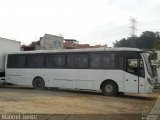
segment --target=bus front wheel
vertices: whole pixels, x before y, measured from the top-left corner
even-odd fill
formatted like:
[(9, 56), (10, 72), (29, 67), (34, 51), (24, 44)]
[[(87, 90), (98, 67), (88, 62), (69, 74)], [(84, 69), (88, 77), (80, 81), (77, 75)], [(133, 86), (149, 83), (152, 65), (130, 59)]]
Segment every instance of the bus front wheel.
[(40, 77), (38, 77), (34, 79), (33, 82), (33, 87), (38, 90), (43, 90), (45, 88), (45, 84), (44, 80)]
[(116, 84), (114, 82), (110, 81), (106, 82), (105, 82), (102, 87), (102, 94), (108, 96), (117, 96), (118, 92), (118, 88)]

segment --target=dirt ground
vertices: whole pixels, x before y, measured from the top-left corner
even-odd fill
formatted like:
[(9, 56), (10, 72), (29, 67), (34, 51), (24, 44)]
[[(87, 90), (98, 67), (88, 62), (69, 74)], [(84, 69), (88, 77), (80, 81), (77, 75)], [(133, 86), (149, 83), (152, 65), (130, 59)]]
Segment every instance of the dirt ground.
[(160, 94), (160, 92), (155, 92), (151, 94), (144, 95), (140, 95), (128, 94), (123, 96), (123, 95), (116, 97), (110, 97), (101, 95), (101, 93), (93, 92), (66, 90), (55, 89), (49, 90), (35, 90), (31, 88), (22, 87), (18, 87), (12, 86), (8, 87), (1, 86), (0, 91), (0, 113), (10, 113), (14, 114), (14, 113), (41, 114), (92, 114), (90, 115), (97, 114), (127, 114), (125, 115), (132, 114), (139, 114), (146, 113), (150, 112)]

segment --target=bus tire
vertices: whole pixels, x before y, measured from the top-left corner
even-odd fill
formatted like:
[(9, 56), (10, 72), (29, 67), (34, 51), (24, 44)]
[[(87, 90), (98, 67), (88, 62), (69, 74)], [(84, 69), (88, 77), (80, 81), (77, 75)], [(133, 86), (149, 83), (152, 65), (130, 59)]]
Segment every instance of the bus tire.
[(118, 88), (117, 84), (111, 81), (109, 81), (105, 82), (102, 86), (102, 94), (106, 96), (117, 96), (118, 94)]
[(45, 89), (45, 84), (44, 80), (40, 77), (38, 77), (33, 80), (33, 85), (34, 89), (41, 90)]

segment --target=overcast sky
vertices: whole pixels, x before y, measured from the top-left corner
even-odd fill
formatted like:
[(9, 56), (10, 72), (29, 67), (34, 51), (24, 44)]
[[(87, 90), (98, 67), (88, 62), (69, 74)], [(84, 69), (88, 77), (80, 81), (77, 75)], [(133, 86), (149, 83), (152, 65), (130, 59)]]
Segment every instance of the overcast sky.
[(129, 27), (130, 25), (130, 17), (136, 18), (137, 22), (137, 27), (136, 35), (140, 35), (142, 31), (150, 30), (151, 31), (160, 31), (160, 0), (0, 0), (0, 37), (3, 37), (20, 41), (24, 44), (28, 44), (33, 41), (37, 40), (46, 33), (56, 35), (61, 35), (68, 40), (69, 38), (78, 40), (81, 43), (88, 43), (92, 45), (99, 44), (106, 44), (111, 47), (113, 42), (120, 39), (125, 37), (129, 37), (131, 32)]

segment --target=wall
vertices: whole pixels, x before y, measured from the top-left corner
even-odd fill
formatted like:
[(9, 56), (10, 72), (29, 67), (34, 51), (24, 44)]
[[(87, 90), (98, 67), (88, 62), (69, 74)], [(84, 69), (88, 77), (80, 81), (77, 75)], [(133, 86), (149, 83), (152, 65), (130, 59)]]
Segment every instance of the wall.
[(40, 46), (37, 47), (37, 49), (48, 50), (59, 49), (63, 49), (63, 37), (59, 36), (52, 35), (46, 34), (41, 38), (40, 42)]
[(15, 52), (20, 51), (21, 45), (21, 43), (17, 41), (12, 40), (3, 38), (0, 38), (0, 72), (4, 71), (5, 56), (5, 54), (11, 52)]

